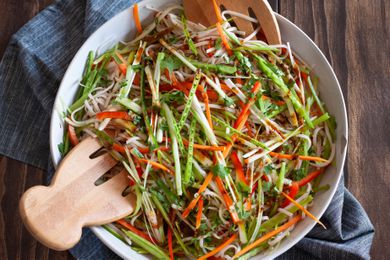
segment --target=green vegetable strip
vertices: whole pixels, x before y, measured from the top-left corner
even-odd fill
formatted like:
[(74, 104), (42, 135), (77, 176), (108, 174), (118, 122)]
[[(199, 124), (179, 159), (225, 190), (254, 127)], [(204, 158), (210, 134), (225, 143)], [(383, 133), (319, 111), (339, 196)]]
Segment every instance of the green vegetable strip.
[(185, 107), (182, 113), (182, 115), (179, 122), (177, 126), (178, 130), (180, 131), (184, 125), (190, 111), (192, 101), (198, 86), (201, 78), (201, 73), (199, 70), (196, 75), (193, 81), (191, 89), (185, 105)]
[(167, 198), (169, 202), (174, 204), (179, 205), (180, 203), (179, 199), (166, 185), (161, 179), (158, 179), (156, 182), (157, 186), (163, 191)]
[(142, 113), (142, 109), (138, 104), (131, 100), (127, 98), (118, 98), (116, 101), (126, 108), (132, 111), (137, 114), (141, 114)]
[[(260, 229), (263, 230), (268, 231), (273, 229), (274, 227), (279, 225), (289, 217), (282, 213), (278, 213), (273, 217), (268, 220), (261, 225)], [(313, 197), (309, 195), (307, 198), (303, 199), (300, 203), (303, 207), (304, 206), (311, 202), (313, 199)], [(294, 213), (299, 210), (294, 204), (292, 207), (288, 209), (289, 212)]]
[(255, 145), (260, 147), (266, 150), (269, 150), (269, 147), (268, 147), (263, 143), (253, 138), (252, 138), (238, 130), (232, 127), (228, 124), (222, 120), (217, 117), (212, 115), (213, 120), (214, 120), (219, 124), (224, 127), (227, 128), (235, 134), (237, 134), (243, 137), (248, 140)]
[(111, 53), (108, 53), (103, 56), (104, 58), (101, 65), (99, 69), (96, 69), (91, 72), (89, 77), (85, 84), (84, 90), (83, 91), (83, 95), (75, 102), (69, 107), (69, 111), (72, 112), (77, 109), (81, 107), (87, 99), (89, 95), (96, 87), (99, 83), (103, 74), (103, 70), (105, 70), (105, 67), (110, 60), (111, 58)]
[(195, 133), (196, 121), (194, 118), (191, 122), (189, 137), (189, 141), (188, 150), (186, 167), (184, 176), (183, 181), (183, 182), (185, 185), (189, 184), (192, 173), (192, 169), (193, 165), (192, 166), (193, 156), (193, 149), (194, 139)]
[(198, 53), (195, 45), (188, 30), (187, 25), (187, 21), (184, 15), (183, 16), (182, 14), (181, 19), (183, 25), (183, 29), (184, 35), (188, 44), (189, 47), (192, 52), (196, 55), (198, 55)]
[(264, 193), (263, 191), (261, 178), (259, 178), (258, 183), (258, 213), (256, 218), (254, 219), (255, 223), (255, 227), (252, 234), (249, 242), (252, 243), (258, 235), (258, 234), (260, 230), (261, 222), (263, 214), (263, 210), (262, 207), (264, 204)]
[(173, 154), (175, 167), (175, 181), (176, 185), (177, 195), (180, 196), (182, 195), (181, 171), (181, 169), (179, 151), (176, 135), (175, 131), (175, 127), (173, 123), (174, 122), (174, 118), (172, 112), (169, 107), (166, 103), (162, 103), (162, 109), (163, 111), (168, 125), (169, 133), (171, 140), (171, 146)]
[(155, 245), (154, 244), (130, 231), (122, 230), (131, 240), (133, 242), (157, 258), (157, 259), (161, 259), (168, 260), (170, 259), (168, 255), (159, 247)]
[[(172, 47), (167, 44), (164, 40), (160, 39), (159, 42), (166, 48), (171, 52), (178, 58), (189, 68), (194, 72), (196, 72), (197, 68), (189, 61), (184, 56), (179, 53)], [(220, 87), (212, 80), (204, 74), (201, 75), (206, 79), (206, 81), (223, 99), (224, 100), (232, 103), (232, 101)]]
[(316, 101), (317, 104), (323, 114), (326, 112), (324, 108), (321, 103), (312, 83), (310, 76), (308, 76), (307, 79), (310, 89), (315, 101)]
[(263, 71), (280, 89), (283, 93), (285, 97), (288, 97), (291, 101), (294, 107), (297, 111), (300, 116), (304, 118), (307, 124), (310, 128), (314, 127), (307, 112), (306, 112), (304, 108), (300, 102), (295, 95), (293, 95), (282, 79), (270, 68), (267, 65), (267, 61), (261, 57), (254, 54), (253, 55), (256, 59), (258, 61), (258, 65), (259, 69)]
[(154, 135), (153, 136), (153, 131), (151, 127), (151, 125), (148, 114), (147, 115), (147, 110), (145, 98), (145, 77), (144, 70), (141, 70), (140, 84), (141, 96), (141, 104), (142, 112), (146, 129), (147, 129), (148, 135), (148, 140), (150, 144), (152, 150), (154, 150), (157, 146), (158, 148), (158, 144)]
[(157, 56), (156, 64), (154, 74), (155, 86), (156, 92), (156, 96), (158, 101), (160, 100), (160, 96), (159, 89), (161, 74), (161, 62), (164, 58), (165, 54), (163, 52), (159, 52)]
[(157, 208), (160, 212), (162, 216), (172, 230), (178, 243), (181, 247), (186, 255), (191, 255), (189, 251), (182, 240), (180, 235), (175, 228), (175, 227), (170, 220), (166, 211), (161, 203), (155, 195), (156, 194), (152, 194), (152, 199), (154, 202)]
[(131, 217), (132, 217), (138, 214), (139, 210), (141, 209), (142, 201), (142, 197), (141, 190), (139, 185), (135, 186), (136, 201), (136, 205), (134, 210), (132, 214), (128, 216)]
[(276, 187), (279, 193), (282, 191), (283, 191), (284, 179), (285, 179), (286, 167), (286, 162), (282, 162), (281, 165), (280, 171), (276, 185)]
[(130, 92), (135, 76), (136, 72), (135, 73), (134, 67), (135, 67), (140, 64), (142, 55), (144, 51), (146, 46), (146, 42), (144, 42), (140, 41), (139, 47), (135, 56), (136, 57), (134, 60), (132, 65), (130, 64), (129, 63), (126, 72), (126, 85), (120, 89), (119, 95), (118, 98), (127, 98)]
[(189, 59), (189, 62), (198, 68), (206, 71), (210, 71), (219, 73), (224, 74), (229, 74), (229, 75), (233, 74), (237, 72), (237, 68), (234, 66), (225, 65), (221, 64), (212, 64), (200, 62), (195, 60)]

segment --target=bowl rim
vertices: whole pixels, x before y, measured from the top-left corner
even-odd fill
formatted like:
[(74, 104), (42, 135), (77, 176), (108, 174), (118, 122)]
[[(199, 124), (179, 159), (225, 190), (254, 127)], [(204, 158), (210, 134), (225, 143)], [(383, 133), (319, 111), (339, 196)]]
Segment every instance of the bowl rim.
[[(339, 138), (344, 138), (345, 144), (341, 149), (340, 168), (337, 172), (337, 179), (334, 186), (330, 192), (330, 194), (324, 203), (316, 217), (321, 218), (329, 206), (334, 196), (341, 179), (344, 176), (343, 173), (346, 157), (348, 141), (348, 119), (344, 96), (337, 77), (327, 58), (311, 38), (299, 27), (285, 17), (275, 12), (278, 22), (282, 21), (298, 30), (301, 35), (306, 38), (315, 50), (330, 69), (331, 75), (334, 79), (337, 87), (336, 89), (341, 97), (342, 116), (345, 120), (345, 130)], [(53, 106), (50, 122), (50, 138), (49, 142), (50, 148), (50, 156), (54, 166), (56, 168), (60, 162), (55, 160), (55, 150), (57, 146), (54, 142), (53, 133), (57, 127), (54, 124), (54, 119), (57, 113), (56, 108), (60, 98), (59, 94), (60, 90), (65, 87), (64, 78), (66, 78), (70, 72), (69, 68), (73, 66), (76, 61), (76, 58), (87, 43), (89, 39), (99, 34), (102, 28), (106, 26), (115, 18), (129, 12), (133, 8), (134, 4), (115, 15), (104, 23), (85, 40), (73, 57), (71, 62), (70, 62), (58, 88)], [(124, 245), (136, 254), (138, 259), (148, 259), (143, 255), (139, 254), (132, 250), (129, 246), (113, 236), (111, 237), (116, 239), (107, 239), (106, 235), (110, 233), (100, 226), (89, 227), (100, 241), (121, 257), (128, 259), (129, 255), (122, 252), (118, 247), (122, 247)], [(302, 232), (298, 233), (295, 238), (285, 244), (282, 248), (278, 248), (270, 252), (269, 255), (265, 255), (263, 259), (271, 259), (281, 255), (298, 243), (305, 236), (311, 231), (316, 224), (314, 221), (309, 221), (306, 225)], [(145, 1), (141, 1), (140, 4)], [(118, 242), (123, 244), (118, 244)]]

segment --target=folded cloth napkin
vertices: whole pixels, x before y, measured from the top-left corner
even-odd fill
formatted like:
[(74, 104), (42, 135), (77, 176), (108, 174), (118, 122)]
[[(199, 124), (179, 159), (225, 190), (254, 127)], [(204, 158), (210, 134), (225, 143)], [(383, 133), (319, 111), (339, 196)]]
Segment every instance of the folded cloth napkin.
[[(58, 0), (41, 12), (17, 32), (12, 38), (0, 64), (0, 128), (0, 153), (10, 157), (47, 170), (49, 177), (53, 172), (49, 156), (49, 122), (56, 91), (68, 65), (76, 52), (91, 33), (114, 15), (132, 5), (136, 1), (126, 0), (107, 1), (101, 0)], [(359, 203), (344, 186), (342, 181), (332, 202), (321, 220), (329, 228), (325, 230), (317, 226), (303, 239), (295, 246), (280, 257), (280, 259), (311, 259), (315, 258), (328, 259), (368, 259), (374, 233), (373, 227), (366, 213)], [(104, 245), (89, 229), (85, 229), (81, 241), (69, 251), (78, 259), (114, 259), (118, 257)]]

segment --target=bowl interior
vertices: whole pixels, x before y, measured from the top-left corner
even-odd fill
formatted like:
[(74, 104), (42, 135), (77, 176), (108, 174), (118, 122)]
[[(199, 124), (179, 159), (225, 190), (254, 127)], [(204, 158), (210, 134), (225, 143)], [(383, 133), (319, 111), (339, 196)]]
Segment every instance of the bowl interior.
[[(335, 116), (337, 120), (336, 163), (327, 168), (321, 184), (330, 184), (330, 190), (315, 195), (315, 202), (310, 211), (317, 217), (321, 217), (329, 204), (335, 192), (341, 177), (346, 153), (347, 141), (347, 120), (345, 104), (338, 81), (328, 61), (311, 39), (295, 25), (282, 16), (277, 15), (283, 42), (290, 42), (294, 52), (313, 69), (315, 74), (319, 76), (319, 89), (321, 98), (325, 103), (331, 115)], [(100, 54), (109, 49), (119, 41), (128, 41), (134, 37), (136, 30), (132, 18), (132, 7), (123, 11), (107, 22), (89, 37), (74, 57), (67, 70), (62, 81), (55, 100), (51, 121), (50, 138), (50, 149), (54, 165), (58, 165), (61, 159), (57, 146), (62, 142), (64, 125), (63, 113), (69, 105), (73, 102), (89, 51), (93, 50)], [(315, 224), (311, 219), (307, 218), (297, 225), (289, 237), (281, 242), (280, 246), (276, 249), (257, 256), (254, 258), (274, 258), (286, 251), (295, 244), (311, 230)], [(120, 256), (126, 259), (146, 259), (148, 258), (137, 253), (125, 244), (100, 227), (91, 227), (95, 234), (109, 247)], [(145, 25), (153, 21), (154, 11), (143, 7), (148, 6), (160, 9), (170, 4), (181, 4), (180, 0), (146, 0), (139, 3), (141, 19)]]

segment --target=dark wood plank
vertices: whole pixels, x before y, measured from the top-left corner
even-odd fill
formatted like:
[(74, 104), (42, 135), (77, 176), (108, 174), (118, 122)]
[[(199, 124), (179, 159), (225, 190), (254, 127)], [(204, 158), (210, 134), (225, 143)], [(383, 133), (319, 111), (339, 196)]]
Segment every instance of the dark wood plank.
[(0, 259), (74, 259), (68, 252), (59, 252), (51, 250), (37, 242), (24, 227), (20, 218), (18, 208), (19, 199), (25, 190), (31, 187), (43, 183), (44, 171), (5, 157), (0, 156), (0, 199), (1, 203), (0, 220)]
[(389, 176), (390, 166), (390, 142), (387, 125), (389, 119), (390, 103), (390, 90), (388, 86), (390, 79), (390, 63), (388, 58), (389, 38), (389, 27), (384, 25), (389, 21), (390, 1), (380, 0), (345, 1), (331, 0), (326, 1), (318, 0), (313, 1), (297, 0), (285, 0), (280, 2), (280, 13), (292, 21), (305, 31), (318, 45), (330, 61), (338, 77), (347, 101), (349, 120), (349, 146), (346, 181), (348, 187), (359, 200), (369, 215), (376, 228), (376, 233), (371, 253), (373, 259), (386, 259), (390, 254), (390, 248), (387, 244), (390, 240), (388, 221), (388, 213), (390, 209), (390, 180)]

